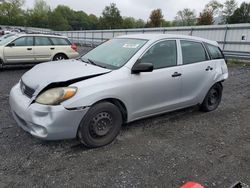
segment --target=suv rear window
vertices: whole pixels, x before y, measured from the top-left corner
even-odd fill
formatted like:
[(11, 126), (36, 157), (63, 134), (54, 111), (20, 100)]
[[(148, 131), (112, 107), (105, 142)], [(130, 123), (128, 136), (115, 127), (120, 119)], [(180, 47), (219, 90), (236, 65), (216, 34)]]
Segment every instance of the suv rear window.
[(205, 50), (203, 46), (200, 42), (188, 41), (181, 41), (182, 54), (183, 58), (183, 64), (189, 64), (193, 63), (200, 62), (208, 60), (208, 58)]
[(224, 56), (219, 48), (219, 47), (208, 44), (206, 44), (206, 46), (210, 55), (211, 58), (214, 59), (224, 59)]
[(63, 38), (59, 38), (53, 37), (55, 38), (50, 38), (52, 41), (54, 45), (71, 45), (70, 41), (67, 39)]

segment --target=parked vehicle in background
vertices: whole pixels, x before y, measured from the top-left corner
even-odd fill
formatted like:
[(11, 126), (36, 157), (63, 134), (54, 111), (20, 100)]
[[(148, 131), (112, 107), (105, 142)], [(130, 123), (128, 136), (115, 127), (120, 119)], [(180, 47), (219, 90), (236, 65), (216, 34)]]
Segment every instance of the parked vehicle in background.
[(19, 83), (11, 89), (10, 102), (11, 110), (16, 121), (22, 128), (38, 138), (50, 140), (79, 138), (82, 143), (88, 147), (99, 147), (110, 143), (116, 138), (123, 124), (147, 117), (199, 104), (201, 110), (207, 112), (215, 110), (220, 104), (222, 96), (222, 82), (228, 78), (228, 70), (222, 53), (217, 42), (190, 36), (157, 34), (141, 34), (120, 37), (107, 41), (91, 51), (78, 60), (67, 60), (60, 63), (51, 62), (38, 65), (23, 75)]
[(2, 35), (10, 34), (13, 33), (9, 30), (3, 30), (2, 33)]
[(33, 34), (15, 34), (4, 39), (0, 41), (0, 66), (11, 65), (29, 64), (60, 60), (77, 58), (80, 55), (77, 51), (77, 46), (71, 43), (66, 37), (55, 35)]
[(1, 26), (0, 29), (0, 38), (3, 34), (3, 30)]
[(10, 33), (12, 34), (7, 34), (0, 37), (0, 41), (1, 41), (15, 35), (16, 34)]

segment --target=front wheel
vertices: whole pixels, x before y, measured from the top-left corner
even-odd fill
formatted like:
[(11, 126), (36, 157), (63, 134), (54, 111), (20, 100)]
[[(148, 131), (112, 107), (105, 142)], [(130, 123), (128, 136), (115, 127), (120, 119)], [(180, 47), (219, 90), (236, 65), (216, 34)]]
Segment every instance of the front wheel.
[(0, 58), (0, 71), (3, 67), (3, 62)]
[(118, 135), (121, 128), (122, 122), (122, 116), (120, 111), (117, 106), (111, 103), (107, 102), (103, 102), (97, 104), (90, 108), (80, 124), (78, 131), (78, 135), (79, 139), (86, 147), (90, 148), (94, 148), (103, 146), (107, 145), (113, 141), (117, 136)]
[(201, 108), (199, 108), (203, 111), (208, 112), (215, 110), (219, 105), (221, 101), (222, 95), (222, 91), (223, 89), (221, 84), (219, 83), (217, 83), (211, 87), (206, 96), (202, 104), (201, 103)]

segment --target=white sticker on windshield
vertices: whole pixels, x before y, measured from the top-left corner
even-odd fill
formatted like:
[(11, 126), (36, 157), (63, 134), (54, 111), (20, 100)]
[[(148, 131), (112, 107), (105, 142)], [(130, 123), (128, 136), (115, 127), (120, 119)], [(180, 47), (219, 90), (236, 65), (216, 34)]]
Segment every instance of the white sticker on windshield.
[(139, 44), (125, 44), (124, 43), (123, 48), (138, 48), (139, 46)]

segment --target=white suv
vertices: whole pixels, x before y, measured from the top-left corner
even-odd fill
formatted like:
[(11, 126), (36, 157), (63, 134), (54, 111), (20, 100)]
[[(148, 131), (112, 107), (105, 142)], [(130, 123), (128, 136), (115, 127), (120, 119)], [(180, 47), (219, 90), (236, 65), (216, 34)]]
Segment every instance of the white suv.
[(73, 44), (65, 37), (56, 35), (36, 34), (17, 34), (0, 41), (0, 67), (6, 65), (23, 64), (36, 63), (45, 62), (53, 60), (71, 59), (76, 58), (80, 55), (77, 51), (77, 46)]

